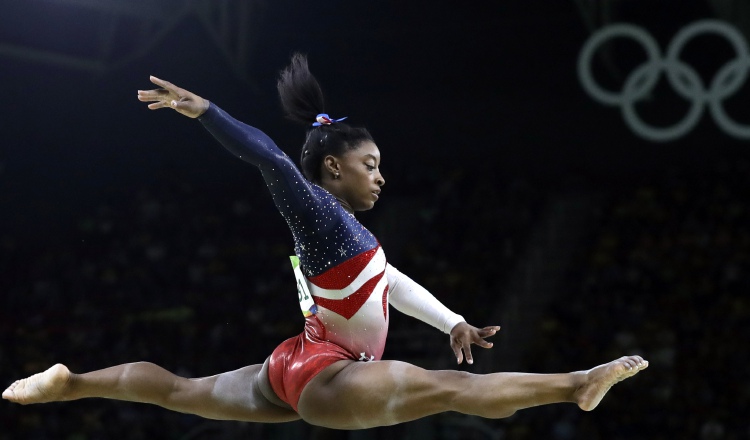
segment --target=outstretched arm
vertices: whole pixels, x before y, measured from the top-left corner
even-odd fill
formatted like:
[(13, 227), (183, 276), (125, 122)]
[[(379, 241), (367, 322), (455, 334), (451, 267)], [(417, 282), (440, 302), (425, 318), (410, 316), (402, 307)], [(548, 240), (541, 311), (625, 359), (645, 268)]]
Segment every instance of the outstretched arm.
[(390, 291), (390, 303), (401, 312), (414, 317), (450, 335), (450, 343), (460, 365), (465, 357), (469, 364), (474, 363), (470, 345), (475, 344), (485, 348), (491, 348), (492, 344), (483, 339), (495, 334), (501, 328), (497, 326), (491, 326), (480, 329), (466, 323), (463, 317), (451, 311), (423, 287), (415, 282), (388, 263), (386, 270)]
[[(265, 133), (258, 129), (237, 120), (204, 98), (161, 79), (151, 76), (151, 82), (162, 88), (154, 90), (138, 90), (139, 101), (150, 102), (148, 108), (154, 110), (169, 108), (191, 118), (198, 118), (204, 126), (223, 146), (237, 157), (258, 167), (261, 171), (279, 211), (288, 219), (294, 216), (306, 219), (314, 212), (309, 208), (321, 205), (319, 197), (312, 184), (305, 179), (293, 162)], [(318, 225), (321, 228), (329, 228), (329, 224)]]
[(240, 159), (258, 166), (264, 172), (286, 165), (291, 165), (292, 174), (298, 174), (298, 170), (288, 158), (268, 136), (260, 130), (235, 119), (204, 98), (161, 79), (151, 76), (151, 82), (163, 88), (154, 90), (138, 90), (138, 100), (145, 102), (153, 102), (147, 108), (154, 110), (165, 108), (170, 108), (190, 118), (198, 118), (213, 136), (226, 148)]

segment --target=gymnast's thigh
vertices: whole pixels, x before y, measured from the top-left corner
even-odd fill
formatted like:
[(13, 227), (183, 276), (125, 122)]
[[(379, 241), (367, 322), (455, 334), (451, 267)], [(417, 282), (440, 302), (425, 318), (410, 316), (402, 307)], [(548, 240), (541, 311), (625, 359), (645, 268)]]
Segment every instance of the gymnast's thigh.
[(291, 421), (301, 419), (297, 413), (282, 402), (274, 400), (272, 396), (267, 395), (270, 386), (268, 382), (267, 371), (263, 364), (244, 367), (236, 370), (205, 378), (195, 379), (185, 379), (177, 383), (169, 406), (175, 409), (213, 419), (271, 423)]
[(446, 371), (430, 371), (404, 362), (390, 361), (363, 362), (343, 360), (332, 364), (312, 379), (303, 390), (298, 405), (298, 411), (302, 419), (312, 424), (338, 429), (363, 429), (371, 427), (392, 425), (416, 419), (448, 410), (463, 378), (462, 372)]

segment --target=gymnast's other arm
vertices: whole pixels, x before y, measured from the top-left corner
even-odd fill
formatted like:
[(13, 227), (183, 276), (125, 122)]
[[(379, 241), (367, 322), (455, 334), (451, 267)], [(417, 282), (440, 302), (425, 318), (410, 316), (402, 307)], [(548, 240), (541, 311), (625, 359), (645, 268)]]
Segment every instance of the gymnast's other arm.
[(390, 291), (390, 303), (398, 310), (408, 315), (416, 318), (450, 335), (450, 344), (456, 356), (458, 364), (462, 363), (465, 355), (467, 363), (473, 364), (473, 357), (471, 351), (471, 343), (484, 348), (491, 348), (493, 344), (485, 340), (500, 330), (500, 326), (490, 326), (482, 328), (475, 327), (467, 323), (462, 316), (458, 315), (451, 311), (423, 287), (388, 263), (386, 270)]

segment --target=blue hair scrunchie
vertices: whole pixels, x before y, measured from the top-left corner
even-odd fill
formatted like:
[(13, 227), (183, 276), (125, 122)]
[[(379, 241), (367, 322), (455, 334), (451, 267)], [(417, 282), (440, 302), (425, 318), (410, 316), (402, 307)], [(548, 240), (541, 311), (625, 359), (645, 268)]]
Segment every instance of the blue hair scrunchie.
[(324, 125), (331, 125), (331, 124), (345, 120), (348, 117), (344, 117), (339, 119), (333, 119), (327, 114), (321, 113), (323, 114), (318, 114), (316, 117), (316, 122), (313, 123), (312, 126), (316, 127)]

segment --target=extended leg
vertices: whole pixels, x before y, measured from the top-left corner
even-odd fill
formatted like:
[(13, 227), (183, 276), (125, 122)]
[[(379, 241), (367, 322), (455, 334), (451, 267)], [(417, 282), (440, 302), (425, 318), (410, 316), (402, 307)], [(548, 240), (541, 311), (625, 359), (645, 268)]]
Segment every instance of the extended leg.
[(648, 363), (638, 356), (622, 358), (586, 371), (562, 374), (499, 373), (479, 375), (455, 371), (428, 371), (403, 362), (387, 361), (370, 363), (341, 361), (329, 367), (313, 379), (305, 388), (299, 401), (299, 412), (303, 419), (310, 423), (338, 429), (356, 429), (400, 423), (445, 411), (454, 411), (491, 418), (500, 418), (509, 416), (518, 410), (534, 406), (563, 402), (577, 403), (583, 410), (591, 410), (596, 406), (611, 386), (647, 367)]
[(188, 379), (177, 376), (154, 364), (142, 362), (121, 365), (79, 375), (71, 373), (65, 366), (58, 364), (41, 373), (14, 383), (3, 393), (2, 398), (23, 404), (73, 400), (94, 397), (155, 404), (174, 411), (198, 415), (209, 419), (266, 422), (282, 422), (300, 419), (293, 410), (272, 403), (264, 394), (270, 386), (265, 387), (263, 381), (267, 381), (266, 372), (262, 365), (249, 366), (230, 372), (198, 379)]

